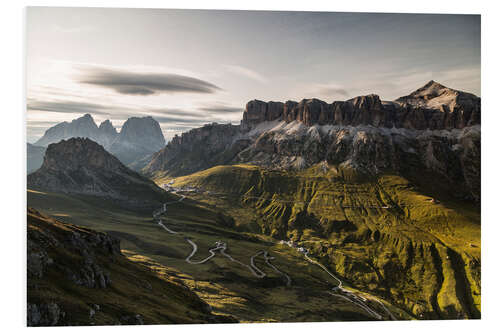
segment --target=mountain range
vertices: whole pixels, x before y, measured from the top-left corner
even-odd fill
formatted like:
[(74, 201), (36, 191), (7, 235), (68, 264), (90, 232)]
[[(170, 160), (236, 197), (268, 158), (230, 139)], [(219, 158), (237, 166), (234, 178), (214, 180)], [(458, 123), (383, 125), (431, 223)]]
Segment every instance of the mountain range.
[[(28, 219), (36, 222), (27, 240), (35, 246), (28, 253), (31, 294), (28, 318), (45, 318), (40, 324), (51, 325), (55, 314), (65, 323), (61, 310), (68, 316), (83, 316), (86, 320), (67, 321), (89, 323), (88, 304), (96, 314), (95, 299), (108, 306), (104, 323), (141, 323), (137, 316), (153, 322), (170, 322), (162, 316), (171, 312), (209, 321), (318, 321), (380, 319), (449, 319), (481, 317), (481, 151), (481, 98), (432, 82), (394, 101), (384, 101), (374, 94), (331, 103), (309, 98), (298, 102), (248, 101), (240, 125), (211, 123), (178, 135), (157, 152), (130, 163), (137, 166), (149, 161), (139, 174), (120, 161), (121, 148), (143, 150), (158, 141), (161, 132), (154, 134), (152, 118), (130, 118), (115, 139), (103, 145), (89, 138), (68, 138), (48, 145), (41, 168), (28, 175), (28, 206), (45, 211), (60, 220), (104, 232), (56, 223), (62, 232), (44, 221), (50, 218), (30, 209)], [(105, 275), (112, 270), (101, 263), (112, 262), (108, 253), (102, 258), (92, 255), (106, 248), (113, 258), (118, 251), (113, 237), (120, 238), (125, 249), (138, 253), (132, 256), (167, 274), (171, 281), (180, 281), (214, 310), (213, 314), (191, 294), (183, 296), (192, 301), (192, 315), (175, 301), (171, 309), (125, 304), (126, 314), (115, 303), (142, 293), (148, 304), (165, 304), (160, 282), (149, 289), (150, 277), (115, 266), (116, 275)], [(67, 248), (38, 240), (54, 232), (70, 240), (56, 239)], [(46, 285), (52, 294), (69, 297), (56, 302), (38, 292)], [(119, 287), (137, 283), (133, 296)], [(40, 269), (51, 274), (51, 279), (39, 280)], [(50, 281), (62, 282), (65, 293), (59, 292), (59, 286)], [(98, 284), (105, 286), (100, 293), (92, 291)], [(98, 127), (113, 133), (109, 123)], [(159, 268), (153, 259), (168, 267)]]
[(431, 80), (421, 88), (394, 101), (383, 101), (376, 95), (361, 96), (342, 102), (327, 103), (317, 99), (306, 99), (299, 102), (266, 102), (254, 100), (247, 103), (240, 125), (209, 124), (174, 137), (163, 149), (153, 155), (151, 162), (142, 170), (148, 174), (159, 173), (172, 176), (182, 176), (220, 164), (249, 163), (269, 168), (291, 170), (301, 170), (321, 162), (375, 174), (390, 170), (410, 176), (426, 171), (438, 176), (459, 196), (480, 200), (480, 98), (471, 94), (448, 88)]
[[(165, 144), (165, 140), (158, 122), (151, 117), (134, 117), (127, 119), (123, 125), (121, 131), (117, 132), (111, 121), (105, 120), (98, 127), (90, 113), (85, 115), (70, 122), (62, 122), (48, 129), (42, 137), (34, 143), (35, 146), (46, 147), (52, 143), (56, 143), (62, 140), (76, 137), (87, 138), (100, 144), (107, 150), (119, 158), (125, 164), (131, 164), (137, 168), (143, 167), (146, 162), (141, 162), (155, 152), (163, 148)], [(29, 166), (28, 170), (35, 170), (36, 164)]]

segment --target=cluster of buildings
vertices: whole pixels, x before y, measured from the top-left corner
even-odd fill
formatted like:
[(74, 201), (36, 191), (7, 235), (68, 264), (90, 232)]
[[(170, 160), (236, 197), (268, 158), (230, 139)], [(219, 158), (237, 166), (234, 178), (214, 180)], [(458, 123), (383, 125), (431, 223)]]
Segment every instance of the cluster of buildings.
[(303, 253), (307, 253), (308, 251), (306, 248), (302, 247), (301, 247), (295, 242), (291, 240), (287, 241), (282, 240), (278, 243), (284, 245), (288, 245), (289, 247), (297, 249), (299, 252)]
[(201, 192), (198, 188), (190, 186), (180, 187), (173, 187), (172, 185), (173, 181), (167, 184), (163, 184), (162, 187), (165, 191), (170, 192), (176, 193), (179, 192), (197, 192), (195, 193)]

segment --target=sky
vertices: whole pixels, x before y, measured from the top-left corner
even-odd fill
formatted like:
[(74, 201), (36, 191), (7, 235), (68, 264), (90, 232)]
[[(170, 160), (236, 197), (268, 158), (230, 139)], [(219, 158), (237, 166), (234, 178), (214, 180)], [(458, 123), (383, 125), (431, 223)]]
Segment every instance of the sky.
[(27, 11), (26, 47), (27, 125), (27, 142), (34, 142), (50, 127), (62, 121), (70, 121), (86, 113), (91, 113), (97, 124), (109, 118), (118, 130), (126, 119), (132, 116), (151, 116), (158, 121), (167, 141), (175, 135), (210, 122), (239, 124), (246, 104), (249, 100), (280, 101), (319, 98), (329, 103), (372, 93), (377, 94), (386, 101), (408, 94), (432, 80), (452, 88), (480, 95), (480, 15), (388, 14), (372, 13), (300, 12), (90, 8), (29, 7)]

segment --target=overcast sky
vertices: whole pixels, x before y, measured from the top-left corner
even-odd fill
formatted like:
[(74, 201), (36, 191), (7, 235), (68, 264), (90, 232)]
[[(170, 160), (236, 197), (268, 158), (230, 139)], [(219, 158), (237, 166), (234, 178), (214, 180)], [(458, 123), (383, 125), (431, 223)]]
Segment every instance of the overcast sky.
[(450, 87), (480, 95), (480, 17), (476, 15), (441, 15), (290, 12), (72, 8), (31, 7), (27, 12), (27, 73), (28, 143), (37, 140), (48, 127), (62, 121), (68, 121), (90, 112), (98, 124), (109, 118), (118, 129), (128, 117), (152, 115), (159, 122), (168, 141), (173, 135), (208, 122), (239, 123), (246, 102), (253, 99), (282, 101), (316, 97), (329, 102), (348, 99), (360, 95), (374, 93), (387, 101), (409, 93), (432, 79)]

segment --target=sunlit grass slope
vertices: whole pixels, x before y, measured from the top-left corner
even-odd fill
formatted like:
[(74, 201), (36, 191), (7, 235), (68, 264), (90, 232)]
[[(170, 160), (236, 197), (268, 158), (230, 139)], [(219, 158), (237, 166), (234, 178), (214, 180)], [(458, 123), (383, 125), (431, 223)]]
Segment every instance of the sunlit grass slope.
[[(409, 180), (395, 174), (370, 175), (345, 167), (320, 165), (298, 172), (267, 170), (248, 165), (219, 166), (187, 176), (176, 178), (174, 187), (192, 186), (211, 192), (191, 196), (233, 216), (237, 230), (260, 231), (277, 239), (292, 239), (307, 245), (326, 264), (358, 288), (376, 293), (420, 318), (480, 318), (480, 213), (478, 205), (456, 199), (440, 187), (439, 181), (423, 174)], [(171, 180), (159, 177), (154, 181), (161, 183)]]

